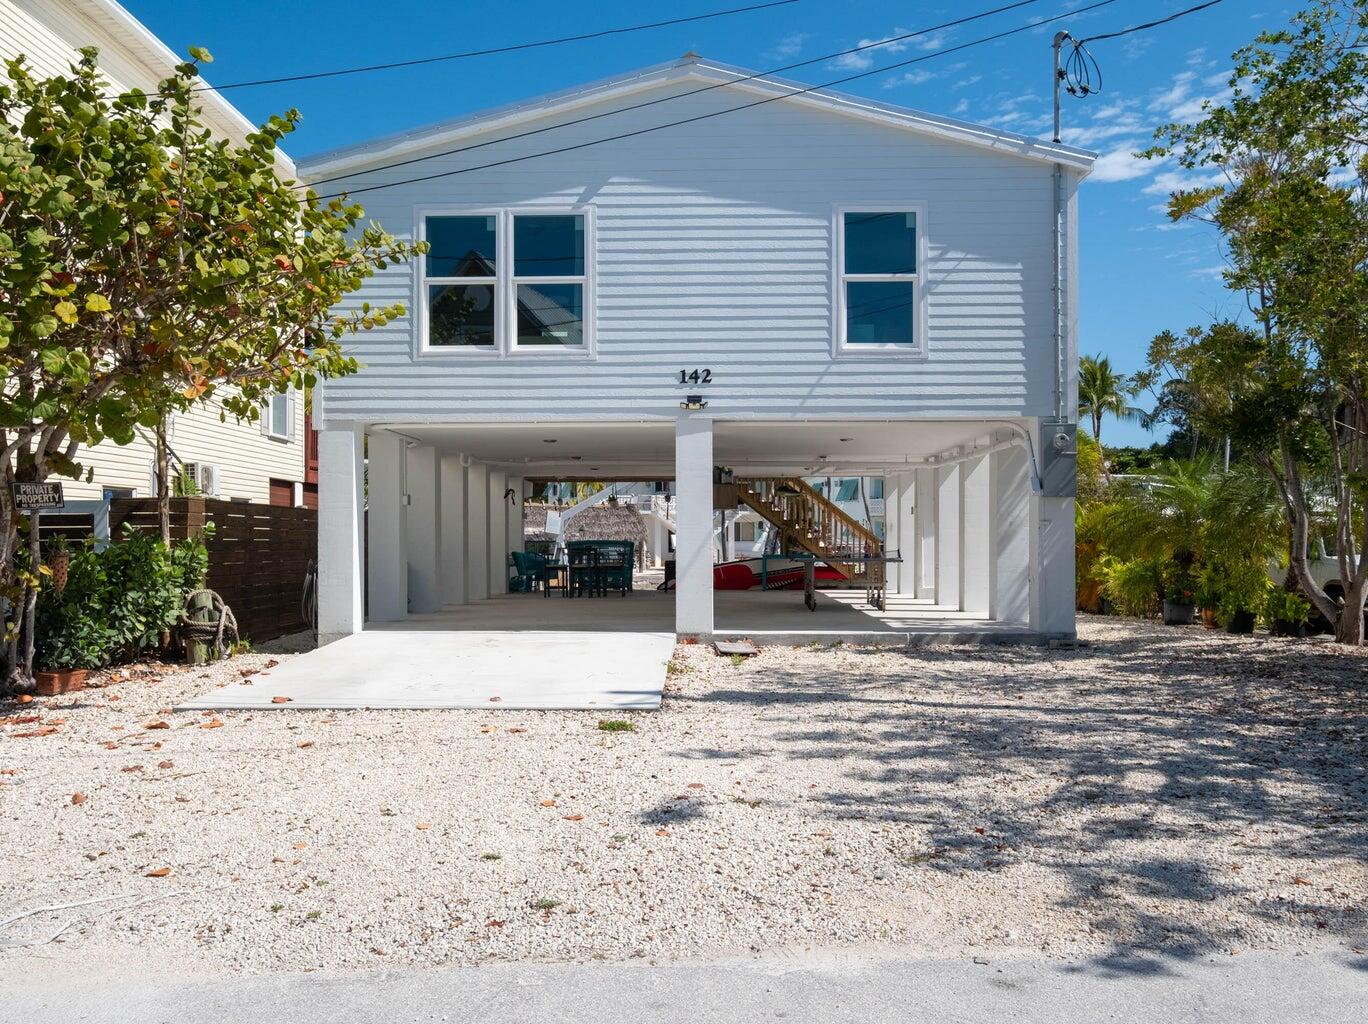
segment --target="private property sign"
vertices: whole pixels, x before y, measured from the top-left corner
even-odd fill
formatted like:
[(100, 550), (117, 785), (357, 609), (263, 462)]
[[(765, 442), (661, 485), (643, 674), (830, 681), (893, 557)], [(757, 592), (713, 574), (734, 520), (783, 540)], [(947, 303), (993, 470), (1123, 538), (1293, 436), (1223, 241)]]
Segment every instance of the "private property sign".
[(57, 482), (16, 482), (11, 485), (11, 494), (15, 509), (22, 511), (37, 511), (51, 509), (61, 509), (64, 505), (64, 497), (61, 483)]

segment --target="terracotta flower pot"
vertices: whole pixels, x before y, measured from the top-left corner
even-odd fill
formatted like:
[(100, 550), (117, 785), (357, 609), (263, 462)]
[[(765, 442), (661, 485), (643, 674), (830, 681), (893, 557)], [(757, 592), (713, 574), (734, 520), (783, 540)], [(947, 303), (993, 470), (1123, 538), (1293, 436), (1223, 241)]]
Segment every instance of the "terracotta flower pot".
[(61, 669), (35, 672), (36, 691), (39, 695), (52, 696), (85, 688), (88, 669)]
[(1211, 630), (1217, 629), (1219, 625), (1217, 614), (1214, 609), (1203, 608), (1201, 611), (1201, 621), (1204, 628)]

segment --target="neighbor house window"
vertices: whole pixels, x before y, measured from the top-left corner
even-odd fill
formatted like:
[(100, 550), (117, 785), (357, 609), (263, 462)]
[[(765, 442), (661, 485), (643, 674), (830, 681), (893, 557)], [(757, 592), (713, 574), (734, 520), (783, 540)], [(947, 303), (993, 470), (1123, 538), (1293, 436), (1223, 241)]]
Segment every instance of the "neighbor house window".
[(289, 441), (292, 435), (292, 404), (289, 392), (271, 396), (263, 417), (263, 428), (268, 437)]
[(493, 354), (589, 349), (587, 306), (589, 289), (589, 214), (582, 212), (537, 212), (503, 211), (473, 214), (435, 214), (424, 217), (423, 236), (430, 246), (422, 264), (426, 327), (425, 348), (431, 351), (481, 351)]
[(916, 210), (840, 210), (837, 220), (838, 301), (839, 321), (837, 327), (838, 347), (848, 351), (923, 348), (922, 284), (920, 279), (921, 245), (919, 216)]

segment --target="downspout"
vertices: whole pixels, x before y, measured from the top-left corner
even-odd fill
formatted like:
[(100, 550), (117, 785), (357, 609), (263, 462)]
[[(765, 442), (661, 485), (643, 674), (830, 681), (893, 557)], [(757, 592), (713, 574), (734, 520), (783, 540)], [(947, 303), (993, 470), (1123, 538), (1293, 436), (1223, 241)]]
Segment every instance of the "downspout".
[[(1053, 256), (1053, 337), (1055, 361), (1054, 400), (1053, 407), (1056, 420), (1067, 423), (1072, 421), (1071, 411), (1066, 407), (1068, 369), (1066, 347), (1066, 286), (1064, 166), (1055, 161), (1052, 171)], [(1059, 31), (1053, 39), (1054, 72), (1052, 84), (1054, 132), (1053, 141), (1057, 144), (1061, 143), (1060, 85), (1063, 75), (1060, 58), (1062, 44), (1071, 37), (1067, 31)]]

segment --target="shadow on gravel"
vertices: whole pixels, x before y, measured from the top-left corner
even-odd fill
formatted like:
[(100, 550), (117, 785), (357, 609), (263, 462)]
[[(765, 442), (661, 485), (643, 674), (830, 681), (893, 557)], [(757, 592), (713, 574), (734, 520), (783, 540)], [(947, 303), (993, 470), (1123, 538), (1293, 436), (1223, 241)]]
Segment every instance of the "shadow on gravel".
[[(1218, 901), (1235, 901), (1244, 917), (1305, 924), (1309, 941), (1333, 937), (1358, 946), (1368, 940), (1368, 906), (1362, 893), (1345, 892), (1324, 869), (1326, 859), (1368, 859), (1368, 657), (1319, 641), (1261, 640), (1139, 624), (1118, 638), (1072, 652), (1025, 648), (922, 648), (897, 653), (904, 667), (889, 672), (887, 651), (845, 647), (834, 659), (837, 675), (814, 679), (802, 655), (762, 667), (730, 687), (687, 698), (762, 714), (776, 756), (794, 763), (823, 759), (836, 767), (818, 777), (843, 779), (811, 798), (834, 818), (912, 824), (925, 846), (915, 865), (950, 873), (994, 872), (1021, 861), (1042, 864), (1068, 883), (1054, 896), (1058, 905), (1082, 912), (1114, 948), (1091, 966), (1116, 974), (1160, 973), (1166, 960), (1226, 951), (1254, 940), (1235, 919), (1185, 912)], [(1247, 877), (1238, 858), (1273, 852), (1296, 867), (1287, 878)], [(745, 754), (701, 749), (694, 756), (735, 757)]]

